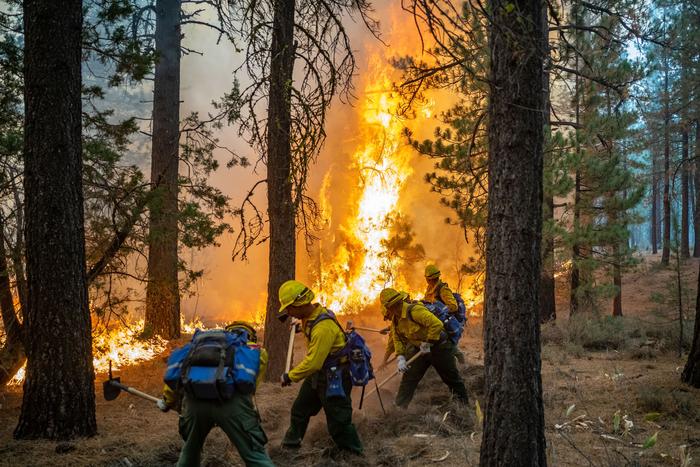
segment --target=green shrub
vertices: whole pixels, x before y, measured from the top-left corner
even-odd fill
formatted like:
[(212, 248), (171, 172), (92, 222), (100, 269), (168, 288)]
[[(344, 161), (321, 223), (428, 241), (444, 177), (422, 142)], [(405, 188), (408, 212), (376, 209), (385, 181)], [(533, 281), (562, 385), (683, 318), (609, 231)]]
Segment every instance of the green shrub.
[(616, 317), (609, 317), (599, 318), (589, 315), (580, 315), (570, 319), (567, 331), (568, 331), (569, 342), (580, 345), (585, 349), (594, 350), (601, 350), (612, 349), (619, 350), (624, 349), (629, 335), (625, 328), (625, 322), (624, 318)]
[(640, 409), (645, 412), (656, 412), (663, 413), (667, 407), (668, 399), (666, 391), (660, 388), (651, 386), (646, 386), (638, 389), (637, 396), (637, 404)]

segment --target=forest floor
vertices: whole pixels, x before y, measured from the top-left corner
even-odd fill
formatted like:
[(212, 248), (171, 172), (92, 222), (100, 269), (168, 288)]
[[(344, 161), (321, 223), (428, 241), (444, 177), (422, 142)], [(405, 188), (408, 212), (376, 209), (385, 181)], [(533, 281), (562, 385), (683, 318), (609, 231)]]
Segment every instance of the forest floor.
[[(683, 385), (679, 379), (687, 354), (677, 357), (679, 339), (674, 270), (657, 267), (658, 257), (646, 256), (633, 272), (626, 275), (623, 284), (623, 319), (607, 319), (608, 303), (603, 303), (600, 314), (567, 319), (565, 283), (558, 287), (559, 317), (556, 324), (542, 327), (542, 378), (549, 466), (682, 465), (682, 456), (696, 458), (685, 465), (700, 465), (700, 391)], [(462, 370), (473, 402), (467, 410), (451, 402), (447, 390), (432, 369), (428, 372), (408, 410), (398, 410), (391, 403), (398, 380), (381, 391), (387, 412), (384, 416), (375, 395), (364, 401), (363, 411), (356, 410), (353, 417), (366, 448), (366, 457), (333, 458), (323, 416), (316, 416), (300, 450), (292, 453), (279, 447), (297, 389), (264, 383), (255, 397), (269, 441), (269, 453), (279, 466), (419, 466), (430, 465), (445, 466), (478, 465), (481, 432), (471, 424), (477, 417), (474, 401), (484, 405), (481, 323), (475, 318), (461, 344), (468, 361)], [(0, 465), (64, 465), (155, 466), (174, 464), (182, 444), (177, 433), (177, 414), (159, 412), (151, 403), (125, 394), (110, 403), (103, 399), (100, 386), (106, 375), (98, 375), (96, 383), (98, 435), (91, 439), (62, 443), (13, 440), (12, 435), (21, 405), (21, 388), (10, 388), (0, 396)], [(159, 394), (167, 353), (161, 358), (117, 372), (123, 382), (153, 394)], [(213, 430), (206, 442), (202, 466), (238, 466), (243, 464), (220, 430)], [(698, 260), (690, 260), (684, 265), (681, 277), (683, 303), (687, 318), (694, 315)], [(382, 358), (382, 341), (371, 341), (377, 359)], [(692, 322), (686, 322), (686, 346), (692, 337)], [(644, 449), (644, 444), (656, 433), (656, 444)], [(353, 390), (354, 407), (358, 406), (359, 390)], [(394, 368), (378, 373), (380, 380)]]

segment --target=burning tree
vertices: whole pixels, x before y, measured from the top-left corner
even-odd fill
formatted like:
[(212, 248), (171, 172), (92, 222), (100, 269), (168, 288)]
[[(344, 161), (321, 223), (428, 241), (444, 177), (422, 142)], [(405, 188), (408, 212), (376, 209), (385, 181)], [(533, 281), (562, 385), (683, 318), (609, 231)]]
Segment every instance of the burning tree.
[[(289, 335), (287, 325), (276, 320), (278, 287), (295, 275), (297, 226), (306, 233), (307, 242), (311, 241), (310, 229), (317, 217), (317, 206), (305, 193), (309, 167), (319, 153), (326, 136), (324, 128), (327, 110), (334, 96), (348, 97), (356, 65), (348, 34), (342, 23), (342, 16), (357, 12), (372, 32), (376, 32), (377, 24), (367, 16), (371, 5), (364, 0), (268, 0), (251, 2), (240, 0), (230, 2), (231, 8), (227, 28), (243, 38), (247, 45), (244, 70), (251, 79), (250, 86), (242, 90), (243, 112), (240, 130), (254, 147), (267, 168), (267, 176), (253, 187), (239, 210), (241, 228), (232, 257), (246, 257), (247, 250), (258, 242), (269, 241), (269, 262), (267, 312), (265, 326), (265, 344), (271, 354), (267, 378), (275, 381), (284, 370), (284, 357)], [(252, 203), (253, 191), (263, 183), (267, 184), (268, 205), (266, 218)], [(302, 62), (301, 69), (294, 73), (295, 61)], [(265, 102), (267, 106), (266, 117), (260, 111)], [(266, 222), (270, 225), (266, 236), (263, 227)], [(253, 210), (252, 219), (247, 218), (249, 208)]]

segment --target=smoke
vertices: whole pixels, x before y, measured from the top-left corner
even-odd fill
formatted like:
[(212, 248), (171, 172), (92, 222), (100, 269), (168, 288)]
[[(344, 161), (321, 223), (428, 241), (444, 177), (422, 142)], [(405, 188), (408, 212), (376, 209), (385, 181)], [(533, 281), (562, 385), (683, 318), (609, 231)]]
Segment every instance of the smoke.
[[(307, 254), (303, 237), (298, 238), (297, 278), (313, 285), (319, 278), (319, 263), (334, 258), (343, 241), (348, 239), (348, 219), (356, 210), (361, 171), (354, 165), (353, 154), (363, 145), (362, 116), (363, 100), (373, 98), (362, 93), (370, 83), (372, 67), (380, 66), (388, 88), (401, 77), (387, 61), (392, 57), (421, 53), (421, 43), (409, 14), (402, 11), (396, 2), (379, 7), (376, 13), (381, 23), (383, 44), (368, 33), (361, 23), (346, 22), (355, 47), (359, 70), (355, 79), (355, 98), (348, 102), (334, 101), (330, 110), (326, 130), (328, 136), (325, 146), (311, 172), (308, 188), (310, 195), (320, 203), (326, 217), (321, 222), (322, 230), (314, 233), (320, 240)], [(250, 319), (264, 309), (266, 297), (268, 248), (266, 244), (259, 245), (250, 252), (248, 261), (230, 261), (235, 233), (222, 236), (219, 246), (188, 253), (185, 259), (193, 262), (193, 267), (205, 269), (204, 278), (197, 284), (191, 297), (183, 297), (182, 308), (187, 321), (195, 315), (217, 322), (243, 318)], [(416, 242), (422, 245), (426, 254), (425, 262), (408, 265), (404, 280), (407, 287), (414, 291), (424, 290), (422, 271), (426, 261), (439, 262), (446, 281), (456, 285), (458, 267), (468, 256), (470, 250), (459, 227), (448, 225), (443, 221), (453, 213), (439, 204), (439, 198), (423, 180), (424, 174), (432, 169), (433, 163), (404, 146), (409, 171), (396, 209), (412, 224)], [(230, 90), (234, 69), (242, 60), (229, 43), (216, 44), (217, 33), (202, 27), (187, 27), (184, 40), (190, 48), (201, 51), (203, 55), (191, 54), (184, 56), (182, 62), (182, 116), (194, 110), (204, 114), (211, 107), (210, 102)], [(265, 176), (262, 164), (256, 175), (251, 168), (220, 169), (212, 176), (211, 183), (232, 198), (232, 205), (236, 206), (254, 183)], [(430, 113), (420, 113), (417, 121), (406, 121), (419, 139), (431, 136), (435, 126), (439, 125), (439, 111), (444, 110), (454, 103), (454, 97), (444, 92), (431, 94), (434, 106)], [(219, 136), (222, 144), (256, 160), (252, 151), (233, 127), (226, 127)], [(352, 251), (346, 266), (355, 268), (361, 257), (360, 252)], [(263, 190), (254, 201), (263, 210), (267, 207)], [(224, 168), (227, 161), (225, 154), (218, 154), (219, 161)], [(407, 142), (403, 138), (400, 145), (405, 146)], [(236, 228), (235, 219), (229, 221)]]

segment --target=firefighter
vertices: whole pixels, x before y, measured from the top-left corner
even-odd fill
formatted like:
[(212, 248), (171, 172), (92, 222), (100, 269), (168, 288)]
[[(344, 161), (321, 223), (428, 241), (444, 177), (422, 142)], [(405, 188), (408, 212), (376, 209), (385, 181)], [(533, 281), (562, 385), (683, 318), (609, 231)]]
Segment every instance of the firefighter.
[(458, 304), (452, 291), (450, 290), (448, 285), (440, 280), (441, 271), (432, 263), (425, 268), (425, 278), (427, 283), (427, 287), (424, 299), (429, 302), (439, 301), (446, 305), (451, 314), (457, 314), (458, 310)]
[[(260, 424), (260, 417), (252, 399), (252, 395), (234, 393), (231, 399), (223, 401), (199, 400), (190, 395), (185, 391), (174, 391), (166, 384), (163, 390), (163, 399), (156, 405), (165, 412), (172, 408), (176, 409), (181, 401), (181, 412), (179, 418), (179, 432), (184, 442), (177, 465), (179, 467), (199, 466), (202, 448), (209, 431), (215, 426), (221, 427), (238, 452), (247, 467), (275, 467), (265, 448), (267, 438)], [(255, 344), (256, 336), (254, 329), (250, 324), (238, 321), (228, 325), (224, 330), (231, 331), (237, 328), (245, 328), (251, 340), (248, 345)], [(267, 367), (268, 357), (266, 350), (261, 348), (260, 368), (256, 380), (256, 387), (262, 381)]]
[[(464, 383), (459, 374), (454, 357), (455, 345), (448, 341), (441, 321), (419, 302), (411, 303), (407, 301), (408, 294), (387, 287), (379, 295), (383, 315), (385, 320), (391, 321), (391, 334), (393, 338), (393, 346), (397, 356), (397, 368), (402, 377), (395, 402), (398, 407), (406, 408), (412, 399), (418, 385), (428, 368), (432, 365), (442, 380), (448, 387), (455, 398), (464, 404), (468, 404), (468, 395)], [(406, 362), (419, 352), (424, 354), (408, 366)]]
[[(290, 316), (301, 320), (301, 328), (305, 338), (307, 349), (304, 359), (295, 367), (281, 377), (282, 387), (303, 381), (291, 409), (290, 425), (282, 442), (283, 447), (295, 449), (300, 447), (311, 417), (317, 415), (322, 408), (325, 413), (328, 431), (338, 448), (359, 455), (363, 454), (363, 447), (352, 420), (351, 390), (352, 386), (347, 361), (341, 361), (338, 367), (338, 373), (330, 373), (324, 363), (345, 347), (346, 339), (343, 330), (334, 319), (318, 319), (329, 312), (318, 303), (311, 303), (315, 295), (307, 286), (295, 280), (289, 280), (281, 285), (279, 292), (280, 308), (278, 318), (283, 322)], [(330, 378), (336, 378), (336, 384), (331, 384)], [(332, 393), (334, 386), (339, 392)]]
[[(443, 303), (453, 315), (458, 316), (458, 303), (448, 284), (440, 280), (441, 273), (438, 267), (432, 263), (425, 267), (425, 277), (427, 284), (427, 288), (425, 293), (424, 300), (428, 302), (434, 302), (439, 301)], [(455, 356), (460, 363), (465, 363), (465, 356), (456, 344), (455, 346)]]

